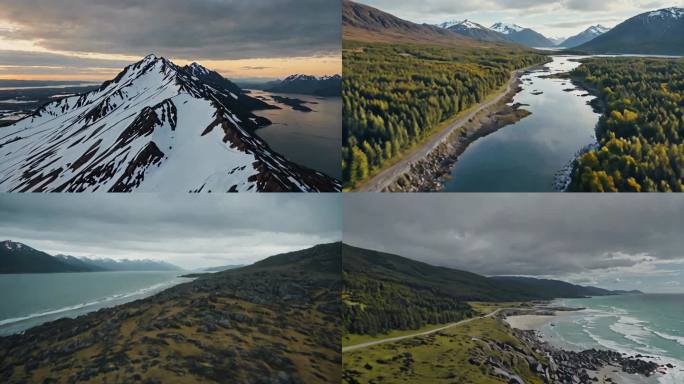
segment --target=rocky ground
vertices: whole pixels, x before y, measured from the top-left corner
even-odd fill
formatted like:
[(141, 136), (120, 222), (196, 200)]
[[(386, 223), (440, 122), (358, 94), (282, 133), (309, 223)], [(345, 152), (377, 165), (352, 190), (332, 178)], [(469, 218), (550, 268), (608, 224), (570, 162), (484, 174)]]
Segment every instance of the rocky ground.
[(341, 381), (340, 280), (341, 263), (338, 244), (313, 247), (307, 254), (295, 253), (275, 257), (250, 267), (197, 277), (195, 281), (177, 286), (146, 299), (99, 311), (73, 319), (63, 319), (33, 328), (23, 334), (0, 338), (0, 383), (166, 383), (170, 382), (265, 383), (328, 383)]
[(666, 371), (679, 368), (670, 366), (660, 366), (647, 356), (628, 356), (612, 351), (594, 349), (577, 352), (560, 349), (545, 342), (533, 331), (525, 331), (512, 328), (502, 319), (508, 315), (533, 314), (544, 316), (560, 311), (570, 311), (578, 308), (543, 307), (526, 310), (503, 311), (493, 318), (479, 318), (465, 324), (427, 335), (422, 335), (392, 343), (388, 343), (343, 353), (343, 382), (350, 384), (373, 383), (393, 383), (422, 382), (452, 384), (460, 383), (555, 384), (577, 384), (602, 383), (625, 384), (650, 382)]
[[(544, 356), (539, 359), (528, 353), (524, 353), (524, 357), (528, 360), (530, 367), (545, 383), (571, 384), (580, 383), (593, 383), (598, 381), (598, 373), (608, 367), (615, 367), (617, 371), (650, 377), (675, 367), (669, 366), (661, 366), (653, 361), (648, 361), (649, 357), (641, 355), (629, 356), (613, 351), (592, 349), (579, 352), (564, 350), (551, 345), (541, 339), (536, 331), (511, 328), (512, 334), (537, 356)], [(558, 311), (571, 311), (582, 310), (582, 308), (548, 307), (543, 306), (527, 310), (511, 310), (500, 313), (502, 317), (524, 314), (541, 315), (554, 315)], [(488, 361), (482, 362), (505, 372), (509, 371), (503, 361)], [(506, 345), (499, 345), (494, 348), (506, 348)], [(510, 383), (519, 383), (514, 380)]]
[(591, 349), (579, 352), (567, 351), (556, 348), (540, 340), (535, 331), (521, 331), (513, 329), (514, 334), (523, 342), (535, 350), (547, 356), (548, 362), (531, 361), (530, 363), (536, 366), (535, 370), (546, 383), (594, 383), (594, 374), (606, 366), (612, 366), (620, 368), (624, 373), (637, 374), (649, 377), (657, 374), (657, 370), (666, 367), (660, 367), (657, 363), (646, 360), (648, 356), (626, 356), (613, 351)]
[(517, 84), (509, 94), (493, 107), (484, 110), (455, 132), (443, 143), (422, 160), (413, 164), (410, 170), (401, 176), (385, 190), (391, 192), (426, 192), (442, 190), (445, 179), (450, 173), (460, 156), (472, 142), (496, 131), (503, 127), (515, 123), (531, 113), (521, 107), (525, 106), (519, 103), (508, 105), (513, 99), (514, 95), (521, 91), (519, 78)]

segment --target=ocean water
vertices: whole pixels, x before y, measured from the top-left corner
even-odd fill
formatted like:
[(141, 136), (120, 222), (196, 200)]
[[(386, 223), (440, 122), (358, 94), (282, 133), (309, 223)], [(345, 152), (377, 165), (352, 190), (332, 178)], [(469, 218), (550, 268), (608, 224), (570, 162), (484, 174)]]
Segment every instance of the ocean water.
[[(278, 110), (257, 110), (254, 114), (270, 119), (273, 124), (256, 131), (273, 149), (295, 163), (317, 170), (337, 179), (341, 179), (341, 166), (342, 118), (341, 114), (342, 106), (342, 97), (320, 97), (308, 95), (292, 94), (278, 94), (255, 90), (250, 90), (250, 96), (261, 98), (268, 103), (283, 108)], [(290, 107), (272, 99), (273, 95), (283, 96), (308, 101), (304, 105), (314, 110), (310, 112), (295, 111)]]
[(555, 304), (576, 307), (583, 307), (587, 309), (568, 316), (562, 316), (544, 325), (540, 330), (546, 340), (561, 347), (577, 350), (593, 348), (613, 350), (630, 355), (642, 354), (661, 364), (672, 363), (676, 367), (668, 371), (668, 375), (658, 375), (658, 382), (672, 384), (684, 384), (684, 294), (644, 294), (558, 300)]
[(101, 272), (79, 273), (29, 274), (0, 274), (0, 291), (2, 295), (0, 302), (0, 335), (6, 335), (20, 332), (43, 323), (65, 317), (74, 317), (106, 307), (110, 307), (150, 296), (174, 285), (192, 280), (178, 277), (182, 272), (176, 271), (146, 272)]

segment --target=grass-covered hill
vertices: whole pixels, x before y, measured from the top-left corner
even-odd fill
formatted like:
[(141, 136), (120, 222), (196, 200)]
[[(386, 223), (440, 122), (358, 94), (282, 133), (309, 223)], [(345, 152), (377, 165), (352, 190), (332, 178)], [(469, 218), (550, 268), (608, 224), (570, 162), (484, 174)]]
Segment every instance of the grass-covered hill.
[(368, 334), (385, 333), (391, 330), (416, 329), (428, 324), (439, 324), (451, 322), (474, 316), (476, 311), (467, 303), (471, 301), (500, 302), (544, 300), (565, 297), (572, 298), (616, 293), (598, 288), (580, 286), (560, 281), (517, 277), (488, 277), (464, 271), (431, 265), (396, 255), (343, 245), (342, 250), (343, 268), (343, 323), (346, 334)]
[(173, 287), (149, 298), (102, 310), (72, 319), (62, 319), (30, 329), (22, 334), (0, 338), (0, 383), (34, 382), (67, 383), (75, 382), (160, 383), (185, 382), (228, 383), (328, 383), (341, 381), (340, 270), (340, 243), (315, 246), (310, 249), (275, 256), (247, 267), (210, 274), (202, 274), (194, 281)]

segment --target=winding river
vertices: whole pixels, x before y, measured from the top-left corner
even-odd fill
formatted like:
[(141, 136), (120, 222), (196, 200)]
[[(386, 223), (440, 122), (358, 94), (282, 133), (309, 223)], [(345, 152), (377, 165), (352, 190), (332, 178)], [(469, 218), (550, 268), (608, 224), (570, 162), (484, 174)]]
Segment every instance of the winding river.
[(513, 103), (522, 103), (524, 109), (533, 112), (530, 116), (477, 140), (468, 147), (458, 160), (444, 186), (445, 192), (548, 192), (556, 190), (554, 186), (558, 174), (572, 161), (580, 150), (596, 142), (594, 130), (600, 115), (587, 103), (595, 97), (588, 95), (586, 91), (578, 89), (568, 80), (541, 77), (556, 73), (568, 72), (581, 64), (577, 60), (582, 56), (552, 56), (553, 61), (542, 68), (526, 73), (521, 77), (523, 90), (514, 97)]

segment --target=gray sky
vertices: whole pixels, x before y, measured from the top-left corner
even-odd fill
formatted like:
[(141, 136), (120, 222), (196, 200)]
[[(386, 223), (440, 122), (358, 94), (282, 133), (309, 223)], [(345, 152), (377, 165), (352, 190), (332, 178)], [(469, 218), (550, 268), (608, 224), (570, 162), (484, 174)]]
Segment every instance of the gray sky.
[(307, 248), (313, 245), (341, 240), (341, 220), (339, 194), (274, 194), (206, 196), (137, 194), (125, 195), (56, 194), (52, 195), (6, 194), (0, 197), (0, 240), (15, 240), (51, 254), (61, 253), (77, 256), (164, 260), (188, 269), (233, 264), (247, 264), (278, 253)]
[[(286, 66), (286, 61), (309, 59), (302, 67), (311, 71), (338, 71), (329, 61), (340, 56), (341, 13), (339, 0), (60, 0), (2, 0), (0, 6), (0, 76), (15, 75), (36, 75), (15, 69), (11, 71), (1, 68), (18, 62), (22, 65), (41, 68), (47, 74), (50, 65), (55, 75), (64, 73), (56, 70), (87, 67), (92, 69), (121, 68), (120, 61), (128, 62), (152, 53), (179, 61), (201, 61), (236, 76), (253, 76), (278, 73), (272, 67), (271, 71), (247, 70), (242, 67)], [(28, 60), (22, 60), (21, 52), (41, 53)], [(226, 60), (245, 60), (231, 66)]]
[(487, 275), (520, 275), (555, 278), (586, 285), (595, 285), (612, 289), (638, 289), (649, 292), (684, 292), (684, 239), (681, 234), (684, 223), (684, 198), (680, 195), (663, 195), (481, 194), (430, 194), (414, 195), (346, 194), (343, 202), (344, 222), (343, 227), (344, 241), (352, 245), (393, 253), (432, 264), (466, 270)]
[(684, 0), (516, 0), (463, 0), (459, 1), (447, 0), (358, 0), (362, 3), (373, 6), (395, 15), (415, 22), (435, 24), (449, 20), (461, 20), (467, 18), (488, 27), (497, 22), (515, 23), (521, 26), (531, 28), (550, 37), (568, 37), (576, 34), (592, 25), (601, 24), (610, 28), (633, 16), (648, 11), (673, 6), (684, 6)]

